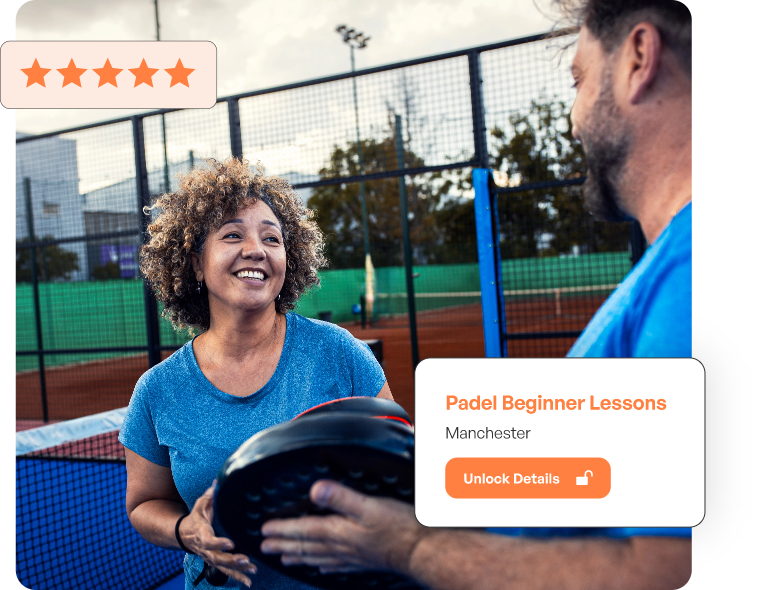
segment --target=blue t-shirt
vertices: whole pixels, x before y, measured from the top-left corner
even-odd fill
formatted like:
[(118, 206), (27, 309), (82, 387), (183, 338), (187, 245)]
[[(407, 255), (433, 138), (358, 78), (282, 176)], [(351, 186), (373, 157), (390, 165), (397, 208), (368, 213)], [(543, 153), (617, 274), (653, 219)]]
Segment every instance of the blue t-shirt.
[[(691, 202), (677, 214), (620, 285), (600, 308), (569, 352), (567, 357), (691, 357)], [(521, 535), (533, 537), (564, 537), (603, 536), (613, 538), (623, 538), (639, 536), (658, 536), (691, 537), (691, 528), (539, 528), (524, 528), (488, 529), (489, 531), (512, 536)]]
[[(283, 348), (275, 373), (261, 389), (246, 397), (239, 397), (222, 392), (210, 383), (199, 368), (190, 341), (170, 357), (145, 373), (136, 385), (119, 437), (123, 445), (153, 463), (171, 468), (175, 484), (189, 510), (211, 484), (223, 463), (239, 446), (259, 431), (285, 421), (318, 404), (340, 398), (354, 396), (376, 396), (386, 382), (383, 371), (368, 347), (339, 326), (289, 313), (286, 317), (286, 334)], [(311, 588), (259, 565), (259, 571), (253, 578), (254, 587), (281, 589), (298, 589)], [(187, 590), (205, 564), (199, 556), (187, 554), (185, 561)], [(246, 588), (231, 578), (224, 588)], [(202, 590), (213, 588), (203, 581), (196, 588)]]
[(674, 217), (655, 242), (593, 317), (584, 331), (568, 353), (569, 357), (691, 357), (691, 202)]

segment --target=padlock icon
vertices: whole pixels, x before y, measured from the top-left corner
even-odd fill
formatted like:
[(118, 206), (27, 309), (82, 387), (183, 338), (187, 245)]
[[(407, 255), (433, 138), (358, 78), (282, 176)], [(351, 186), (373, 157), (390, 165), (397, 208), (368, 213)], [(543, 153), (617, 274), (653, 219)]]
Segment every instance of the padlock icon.
[(582, 477), (576, 477), (576, 485), (588, 485), (589, 481), (588, 476), (587, 474), (590, 473), (592, 478), (593, 476), (593, 472), (589, 470), (587, 470)]

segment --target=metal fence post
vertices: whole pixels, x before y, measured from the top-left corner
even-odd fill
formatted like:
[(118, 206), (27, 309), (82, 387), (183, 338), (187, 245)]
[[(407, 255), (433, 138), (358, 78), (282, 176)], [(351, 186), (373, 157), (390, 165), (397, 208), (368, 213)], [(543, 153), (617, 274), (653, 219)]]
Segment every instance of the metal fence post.
[[(132, 120), (135, 158), (136, 181), (138, 200), (138, 218), (144, 242), (147, 238), (146, 232), (150, 219), (143, 213), (143, 207), (151, 205), (151, 198), (149, 190), (145, 153), (143, 125), (143, 119), (133, 115)], [(157, 301), (148, 284), (144, 282), (144, 295), (148, 359), (150, 368), (154, 366), (160, 362), (160, 343)]]
[[(419, 352), (415, 301), (413, 277), (412, 258), (410, 239), (407, 196), (404, 175), (398, 177), (400, 200), (400, 209), (402, 221), (402, 232), (408, 307), (411, 341), (411, 347), (413, 370), (415, 370), (419, 362)], [(397, 168), (402, 171), (405, 167), (401, 120), (401, 116), (397, 114), (395, 118), (395, 138), (397, 162)]]
[(228, 109), (230, 136), (230, 141), (232, 156), (239, 159), (243, 159), (243, 150), (241, 136), (241, 127), (240, 120), (238, 99), (234, 98), (227, 98), (226, 100)]
[[(48, 413), (47, 392), (44, 358), (39, 289), (39, 284), (37, 274), (37, 248), (33, 245), (30, 249), (30, 262), (34, 307), (35, 326), (37, 345), (37, 352), (43, 416), (43, 421), (47, 423), (49, 419)], [(24, 177), (23, 184), (26, 212), (28, 236), (31, 244), (35, 244), (36, 240), (34, 229), (33, 210), (31, 196), (31, 182), (29, 177)], [(45, 254), (43, 249), (43, 259)]]
[(631, 255), (632, 265), (635, 266), (642, 257), (646, 250), (647, 246), (647, 242), (640, 225), (638, 221), (632, 221), (631, 226), (630, 240), (631, 248)]
[(473, 131), (475, 151), (475, 159), (479, 168), (489, 168), (489, 156), (486, 135), (486, 127), (484, 113), (481, 70), (480, 63), (480, 52), (476, 50), (468, 52), (469, 72), (469, 76), (471, 92), (471, 98)]
[(489, 185), (490, 171), (486, 169), (475, 169), (472, 174), (474, 191), (474, 202), (477, 236), (482, 312), (485, 346), (485, 354), (487, 358), (496, 358), (504, 356), (506, 345), (502, 335), (505, 327), (501, 279), (497, 262), (499, 255), (494, 231), (495, 219), (493, 212), (494, 207)]

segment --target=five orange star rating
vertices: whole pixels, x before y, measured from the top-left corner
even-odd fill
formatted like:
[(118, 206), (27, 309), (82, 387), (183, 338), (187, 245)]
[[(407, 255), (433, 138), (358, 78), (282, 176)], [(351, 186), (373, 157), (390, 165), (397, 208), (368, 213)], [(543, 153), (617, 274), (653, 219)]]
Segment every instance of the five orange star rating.
[[(143, 58), (139, 67), (127, 69), (135, 76), (133, 87), (144, 84), (154, 88), (153, 77), (160, 68), (150, 68)], [(27, 77), (26, 88), (36, 83), (46, 88), (45, 77), (52, 69), (41, 67), (35, 58), (31, 67), (20, 69)], [(180, 84), (189, 87), (188, 77), (196, 69), (184, 67), (180, 57), (174, 67), (164, 69), (170, 76), (170, 87)], [(107, 84), (117, 87), (117, 75), (124, 69), (113, 67), (107, 58), (102, 68), (92, 68), (99, 77), (98, 88)], [(63, 76), (62, 87), (72, 84), (82, 88), (80, 78), (87, 68), (78, 68), (73, 59), (70, 59), (68, 67), (55, 70)]]

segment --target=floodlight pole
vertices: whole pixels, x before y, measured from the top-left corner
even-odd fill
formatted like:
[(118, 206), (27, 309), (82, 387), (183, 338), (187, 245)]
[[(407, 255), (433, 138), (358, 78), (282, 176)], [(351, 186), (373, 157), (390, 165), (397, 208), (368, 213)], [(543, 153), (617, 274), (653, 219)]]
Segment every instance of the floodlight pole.
[[(350, 48), (351, 68), (352, 73), (355, 72), (355, 56), (354, 52), (355, 48), (354, 42), (357, 42), (357, 49), (363, 49), (370, 38), (365, 38), (363, 32), (356, 32), (352, 29), (347, 28), (346, 25), (341, 25), (336, 28), (337, 32), (341, 34), (343, 41), (348, 44)], [(360, 184), (360, 194), (361, 210), (363, 226), (363, 234), (365, 258), (365, 264), (370, 256), (370, 251), (367, 208), (365, 192), (365, 184), (363, 180)], [(357, 88), (356, 77), (352, 77), (355, 115), (355, 121), (357, 142), (358, 170), (359, 175), (363, 175), (363, 158), (359, 126)]]
[[(166, 132), (164, 114), (161, 114), (161, 127), (163, 147), (164, 165), (164, 192), (166, 193), (170, 191), (169, 172), (167, 152)], [(158, 7), (158, 0), (154, 0), (156, 33), (156, 40), (160, 42), (160, 31)]]
[[(365, 259), (370, 255), (370, 251), (368, 225), (368, 220), (365, 189), (365, 184), (363, 180), (360, 184), (360, 191), (361, 209), (363, 224), (363, 232)], [(354, 100), (358, 161), (359, 175), (363, 175), (363, 159), (359, 126), (356, 76), (352, 78)], [(351, 59), (351, 71), (355, 73), (354, 45), (349, 42)]]

